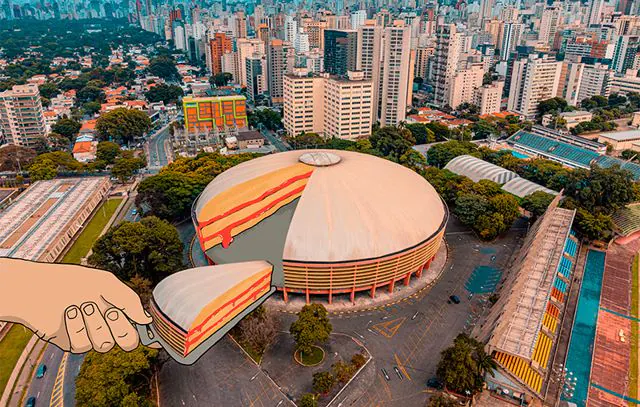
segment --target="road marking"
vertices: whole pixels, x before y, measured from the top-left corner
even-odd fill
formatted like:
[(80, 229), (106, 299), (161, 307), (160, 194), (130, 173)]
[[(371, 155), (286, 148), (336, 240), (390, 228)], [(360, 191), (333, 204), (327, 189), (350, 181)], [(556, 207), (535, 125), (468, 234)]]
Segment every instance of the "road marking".
[(413, 380), (406, 370), (404, 366), (401, 362), (397, 355), (397, 354), (394, 353), (394, 357), (396, 361), (397, 365), (400, 370), (404, 375), (406, 377), (411, 381)]
[(379, 332), (383, 335), (388, 338), (392, 338), (397, 332), (403, 323), (406, 319), (406, 317), (397, 318), (373, 325), (372, 328)]
[(64, 385), (64, 377), (66, 369), (66, 365), (69, 353), (65, 352), (64, 353), (59, 366), (54, 384), (50, 401), (50, 407), (63, 407), (64, 403), (64, 395), (63, 391)]

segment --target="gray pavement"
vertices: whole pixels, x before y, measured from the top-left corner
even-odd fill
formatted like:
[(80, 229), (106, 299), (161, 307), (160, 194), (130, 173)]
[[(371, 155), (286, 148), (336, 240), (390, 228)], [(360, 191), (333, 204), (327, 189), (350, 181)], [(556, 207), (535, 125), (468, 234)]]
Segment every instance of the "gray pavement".
[(280, 152), (289, 151), (291, 148), (277, 136), (274, 132), (263, 127), (261, 127), (261, 132), (269, 142), (271, 144)]
[(293, 405), (280, 391), (273, 381), (252, 361), (244, 354), (240, 348), (227, 337), (212, 348), (198, 362), (190, 366), (181, 365), (171, 359), (162, 365), (159, 375), (160, 406), (273, 406), (287, 407)]
[[(435, 285), (406, 300), (374, 310), (332, 316), (333, 331), (357, 337), (371, 353), (374, 359), (332, 405), (358, 406), (400, 405), (404, 407), (424, 406), (429, 396), (425, 381), (434, 376), (441, 351), (450, 345), (457, 334), (464, 331), (470, 332), (476, 320), (486, 307), (488, 294), (469, 297), (465, 285), (475, 268), (482, 265), (505, 269), (526, 232), (526, 225), (520, 222), (510, 231), (493, 242), (484, 243), (452, 217), (447, 227), (445, 238), (449, 248), (449, 257), (442, 275)], [(206, 398), (202, 405), (260, 405), (269, 406), (278, 404), (278, 387), (265, 380), (267, 387), (246, 381), (255, 373), (265, 374), (249, 361), (232, 342), (223, 341), (208, 352), (199, 362), (189, 367), (182, 367), (170, 361), (163, 367), (160, 377), (161, 399), (163, 405), (181, 405), (180, 400), (188, 401), (192, 395)], [(285, 331), (294, 319), (294, 315), (281, 313), (281, 327)], [(281, 387), (288, 387), (287, 378), (268, 369)], [(455, 294), (461, 298), (461, 304), (447, 304), (447, 298)], [(391, 380), (386, 380), (381, 371), (383, 367)], [(399, 368), (401, 379), (395, 372), (394, 367)], [(227, 403), (219, 404), (224, 399)]]

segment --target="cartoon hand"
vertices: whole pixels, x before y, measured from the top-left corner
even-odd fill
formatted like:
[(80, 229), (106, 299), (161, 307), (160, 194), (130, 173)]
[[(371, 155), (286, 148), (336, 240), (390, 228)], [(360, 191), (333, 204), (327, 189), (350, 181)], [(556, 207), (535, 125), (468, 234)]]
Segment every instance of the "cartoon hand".
[(107, 352), (117, 343), (125, 352), (135, 349), (139, 342), (138, 334), (130, 320), (138, 324), (150, 324), (152, 319), (143, 308), (140, 300), (136, 293), (109, 272), (75, 265), (39, 263), (7, 258), (0, 258), (0, 320), (22, 324), (30, 329), (40, 338), (54, 344), (63, 350), (75, 353), (83, 353), (93, 349), (99, 352)]

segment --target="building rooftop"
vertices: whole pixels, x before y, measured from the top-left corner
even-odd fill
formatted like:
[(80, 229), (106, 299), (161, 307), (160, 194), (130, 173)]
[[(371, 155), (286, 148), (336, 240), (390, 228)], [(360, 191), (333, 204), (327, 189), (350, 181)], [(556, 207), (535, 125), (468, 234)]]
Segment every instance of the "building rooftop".
[(630, 141), (640, 139), (640, 130), (629, 130), (625, 131), (601, 133), (600, 136), (606, 138), (617, 141)]
[(243, 141), (260, 139), (264, 139), (264, 136), (258, 131), (253, 130), (249, 131), (244, 131), (240, 132), (235, 136), (238, 141)]
[(499, 184), (503, 184), (519, 176), (516, 173), (470, 155), (461, 155), (451, 160), (444, 168), (459, 175), (465, 176), (476, 182), (484, 179), (493, 181)]

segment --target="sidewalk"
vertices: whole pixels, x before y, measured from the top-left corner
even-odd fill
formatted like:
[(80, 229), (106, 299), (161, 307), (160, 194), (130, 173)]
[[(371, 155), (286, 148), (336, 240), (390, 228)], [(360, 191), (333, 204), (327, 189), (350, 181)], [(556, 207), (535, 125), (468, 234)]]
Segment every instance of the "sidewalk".
[(8, 406), (11, 399), (12, 405), (18, 405), (20, 401), (20, 396), (24, 388), (28, 387), (30, 377), (24, 378), (25, 374), (22, 368), (24, 367), (28, 371), (27, 375), (30, 376), (31, 368), (36, 364), (40, 351), (46, 344), (46, 342), (42, 341), (35, 335), (33, 335), (20, 356), (3, 392), (0, 401), (0, 406)]

